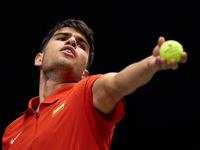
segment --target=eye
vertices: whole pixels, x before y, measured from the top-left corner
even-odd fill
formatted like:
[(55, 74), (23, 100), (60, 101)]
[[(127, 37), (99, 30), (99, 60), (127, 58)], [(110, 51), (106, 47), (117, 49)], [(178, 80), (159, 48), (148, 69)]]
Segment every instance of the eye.
[(85, 45), (83, 44), (78, 44), (77, 46), (84, 50), (85, 50)]
[(59, 41), (65, 41), (65, 38), (61, 37), (56, 39)]

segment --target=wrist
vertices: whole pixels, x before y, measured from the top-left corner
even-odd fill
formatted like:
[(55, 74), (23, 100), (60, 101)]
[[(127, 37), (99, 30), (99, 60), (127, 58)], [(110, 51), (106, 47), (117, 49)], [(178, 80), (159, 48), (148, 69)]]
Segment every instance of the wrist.
[(158, 71), (160, 70), (157, 64), (156, 58), (152, 55), (144, 59), (146, 66), (146, 71), (147, 69), (150, 74), (154, 74)]

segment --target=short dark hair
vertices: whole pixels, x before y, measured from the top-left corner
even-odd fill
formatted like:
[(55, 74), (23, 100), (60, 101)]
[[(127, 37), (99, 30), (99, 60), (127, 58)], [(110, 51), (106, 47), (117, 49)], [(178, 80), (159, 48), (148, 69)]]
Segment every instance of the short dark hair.
[(86, 23), (81, 20), (71, 19), (66, 19), (61, 22), (57, 23), (46, 35), (42, 41), (40, 47), (40, 52), (42, 53), (47, 44), (55, 32), (60, 29), (66, 27), (70, 27), (75, 29), (82, 33), (88, 42), (90, 47), (89, 54), (88, 62), (87, 67), (88, 70), (91, 65), (93, 61), (94, 57), (94, 41), (93, 37), (94, 33), (88, 26)]

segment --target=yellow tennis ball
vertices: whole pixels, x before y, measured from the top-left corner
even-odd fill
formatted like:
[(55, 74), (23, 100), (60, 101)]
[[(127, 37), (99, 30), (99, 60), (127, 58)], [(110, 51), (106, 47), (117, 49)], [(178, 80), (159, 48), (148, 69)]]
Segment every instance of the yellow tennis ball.
[(166, 59), (167, 63), (171, 63), (170, 62), (171, 59), (175, 59), (177, 63), (178, 62), (179, 62), (181, 58), (181, 53), (183, 52), (183, 48), (181, 44), (178, 42), (174, 40), (169, 40), (165, 42), (161, 45), (159, 52), (161, 57), (164, 57)]

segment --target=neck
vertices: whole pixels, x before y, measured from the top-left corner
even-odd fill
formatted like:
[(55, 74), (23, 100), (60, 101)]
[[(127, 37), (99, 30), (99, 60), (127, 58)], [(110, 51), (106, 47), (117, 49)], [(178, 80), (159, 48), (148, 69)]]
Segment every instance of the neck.
[(46, 76), (42, 69), (40, 71), (40, 76), (39, 91), (39, 97), (40, 103), (52, 93), (56, 90), (65, 85), (71, 83), (77, 82), (79, 81), (68, 80), (70, 81), (64, 80), (60, 80), (63, 78), (59, 76), (58, 74), (56, 78), (54, 77), (56, 76), (54, 76), (50, 78)]

